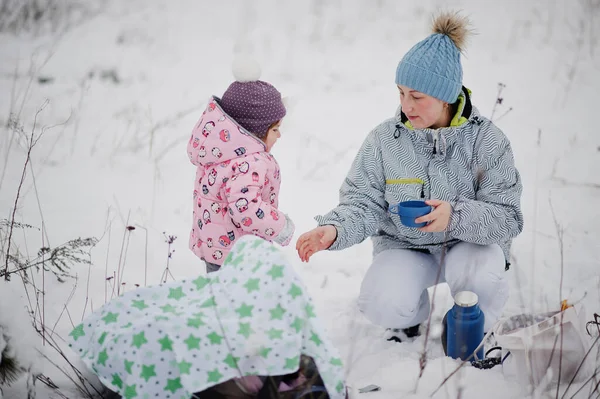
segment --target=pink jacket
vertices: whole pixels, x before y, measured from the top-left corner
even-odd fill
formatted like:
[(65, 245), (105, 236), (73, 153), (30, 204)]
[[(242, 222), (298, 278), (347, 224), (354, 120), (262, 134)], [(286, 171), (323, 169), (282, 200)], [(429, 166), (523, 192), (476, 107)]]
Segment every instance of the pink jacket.
[(274, 157), (268, 152), (262, 141), (241, 127), (223, 111), (217, 102), (218, 98), (213, 97), (193, 130), (187, 149), (190, 160), (197, 168), (193, 198), (194, 220), (189, 243), (191, 250), (202, 259), (218, 265), (222, 264), (235, 240), (243, 235), (252, 234), (284, 246), (290, 243), (295, 228), (291, 220), (284, 214), (278, 210), (278, 197), (280, 186), (280, 168)]

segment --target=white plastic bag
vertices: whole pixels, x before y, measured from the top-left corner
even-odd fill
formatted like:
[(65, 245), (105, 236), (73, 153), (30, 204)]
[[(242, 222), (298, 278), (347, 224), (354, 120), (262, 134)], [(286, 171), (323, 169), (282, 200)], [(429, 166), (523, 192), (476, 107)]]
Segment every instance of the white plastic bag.
[(533, 390), (539, 387), (551, 385), (558, 383), (560, 373), (560, 383), (569, 384), (572, 379), (575, 383), (590, 376), (595, 358), (595, 353), (585, 356), (591, 345), (591, 341), (585, 331), (585, 314), (583, 306), (569, 307), (563, 311), (557, 311), (538, 314), (523, 314), (500, 320), (493, 329), (497, 344), (502, 347), (502, 359), (507, 356), (502, 365), (504, 375), (509, 378), (518, 380), (523, 386), (528, 386)]

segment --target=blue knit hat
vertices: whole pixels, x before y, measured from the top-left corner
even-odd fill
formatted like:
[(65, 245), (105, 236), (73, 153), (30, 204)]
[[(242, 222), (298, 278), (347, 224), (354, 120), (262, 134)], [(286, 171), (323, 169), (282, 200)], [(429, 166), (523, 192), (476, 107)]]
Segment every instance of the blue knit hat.
[(399, 63), (397, 67), (395, 81), (397, 85), (402, 85), (449, 103), (455, 103), (461, 91), (463, 74), (460, 56), (466, 37), (468, 20), (455, 13), (444, 13), (435, 18), (433, 25), (433, 34), (412, 47)]

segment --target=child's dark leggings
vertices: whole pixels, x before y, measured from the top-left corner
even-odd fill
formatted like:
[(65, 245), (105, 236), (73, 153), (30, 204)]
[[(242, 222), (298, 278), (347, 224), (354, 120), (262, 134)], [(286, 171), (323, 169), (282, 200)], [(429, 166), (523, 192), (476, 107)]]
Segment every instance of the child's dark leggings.
[(205, 261), (207, 274), (208, 273), (214, 272), (220, 269), (220, 266), (216, 264)]

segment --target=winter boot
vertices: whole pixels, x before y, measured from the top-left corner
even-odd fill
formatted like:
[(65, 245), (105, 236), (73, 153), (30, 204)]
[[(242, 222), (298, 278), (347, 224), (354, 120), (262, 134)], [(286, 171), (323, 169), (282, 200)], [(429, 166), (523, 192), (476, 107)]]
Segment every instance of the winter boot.
[(421, 335), (420, 330), (420, 324), (414, 326), (402, 329), (387, 329), (388, 335), (387, 341), (394, 341), (399, 343), (405, 341), (409, 338), (417, 337)]
[(442, 321), (442, 328), (441, 339), (444, 355), (447, 356), (447, 314), (446, 312)]

